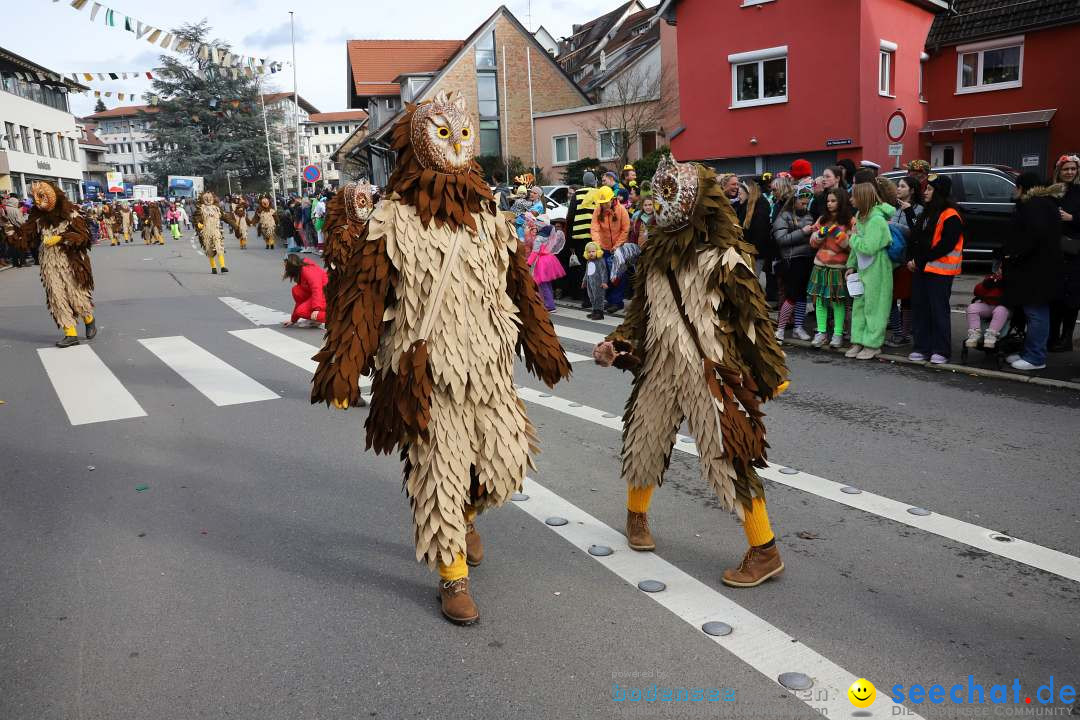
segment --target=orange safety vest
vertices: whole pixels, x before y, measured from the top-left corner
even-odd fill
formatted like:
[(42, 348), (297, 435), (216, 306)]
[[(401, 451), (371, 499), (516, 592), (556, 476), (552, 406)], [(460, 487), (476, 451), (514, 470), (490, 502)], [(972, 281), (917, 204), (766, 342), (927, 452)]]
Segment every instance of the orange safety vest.
[[(961, 232), (960, 238), (952, 252), (945, 256), (926, 263), (924, 272), (947, 276), (955, 276), (960, 274), (963, 255), (963, 233)], [(932, 241), (932, 247), (936, 247), (940, 243), (944, 224), (951, 217), (959, 217), (959, 213), (954, 208), (948, 208), (939, 215)]]

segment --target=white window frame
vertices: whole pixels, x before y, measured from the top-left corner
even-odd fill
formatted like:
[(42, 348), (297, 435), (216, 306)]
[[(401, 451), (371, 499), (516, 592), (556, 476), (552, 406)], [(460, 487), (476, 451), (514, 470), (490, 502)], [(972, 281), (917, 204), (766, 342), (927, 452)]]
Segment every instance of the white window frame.
[(602, 153), (603, 143), (602, 136), (606, 133), (622, 133), (623, 131), (619, 129), (601, 129), (597, 131), (597, 159), (603, 161), (613, 160), (618, 158), (617, 154), (605, 158)]
[[(996, 91), (1019, 88), (1023, 86), (1024, 57), (1025, 36), (1020, 35), (977, 43), (957, 46), (956, 94), (965, 94)], [(982, 84), (984, 65), (984, 55), (986, 51), (1005, 49), (1018, 46), (1020, 50), (1019, 57), (1018, 80), (1011, 82), (988, 84)], [(970, 87), (962, 86), (963, 76), (963, 57), (969, 54), (977, 54), (976, 75), (977, 85)]]
[[(895, 98), (894, 77), (898, 44), (882, 39), (879, 42), (879, 64), (878, 69), (879, 95), (884, 97)], [(884, 86), (882, 82), (884, 78)]]
[(765, 4), (770, 2), (774, 2), (776, 0), (743, 0), (743, 1), (740, 7), (751, 7)]
[[(567, 165), (578, 160), (580, 156), (580, 142), (576, 133), (555, 135), (551, 137), (552, 147), (552, 166), (558, 166)], [(567, 140), (571, 138), (575, 139), (575, 145), (578, 151), (578, 157), (570, 158), (560, 161), (557, 152), (557, 141), (561, 139)]]
[[(731, 74), (731, 102), (729, 109), (752, 107), (784, 103), (788, 102), (790, 87), (790, 77), (788, 59), (788, 45), (741, 53), (730, 54), (728, 58)], [(764, 63), (769, 60), (785, 59), (785, 95), (777, 97), (767, 98), (763, 97), (764, 89)], [(738, 101), (738, 66), (757, 62), (758, 66), (759, 98), (752, 100)]]

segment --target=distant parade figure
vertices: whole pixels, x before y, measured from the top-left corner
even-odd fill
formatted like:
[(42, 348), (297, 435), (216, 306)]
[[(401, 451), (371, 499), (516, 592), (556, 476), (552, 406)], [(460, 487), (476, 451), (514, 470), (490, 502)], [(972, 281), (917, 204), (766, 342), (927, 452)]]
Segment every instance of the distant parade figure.
[(196, 207), (194, 218), (197, 233), (202, 247), (209, 261), (212, 274), (218, 274), (218, 269), (215, 265), (215, 258), (222, 274), (228, 272), (225, 262), (221, 221), (221, 209), (213, 192), (207, 191), (200, 196), (200, 201)]
[(157, 244), (165, 245), (162, 230), (162, 218), (159, 206), (155, 203), (151, 202), (145, 206), (145, 217), (143, 221), (142, 232), (142, 236), (146, 245)]
[(277, 218), (269, 195), (264, 195), (260, 198), (258, 206), (255, 211), (256, 226), (258, 235), (264, 239), (266, 249), (273, 249), (275, 245), (277, 237)]
[(75, 326), (80, 318), (85, 324), (87, 339), (92, 339), (97, 331), (92, 302), (93, 278), (89, 255), (91, 236), (86, 222), (66, 196), (56, 185), (47, 181), (36, 181), (30, 186), (34, 204), (26, 221), (15, 236), (14, 243), (17, 249), (24, 253), (32, 246), (42, 245), (39, 256), (41, 278), (49, 311), (64, 336), (55, 344), (62, 348), (79, 344)]
[(101, 208), (99, 224), (99, 237), (102, 242), (108, 240), (110, 245), (118, 245), (119, 241), (114, 232), (112, 207), (107, 203), (104, 203)]
[(121, 234), (124, 242), (128, 243), (132, 242), (133, 219), (133, 213), (130, 207), (127, 203), (121, 203), (119, 211)]
[(231, 206), (233, 220), (230, 224), (233, 230), (235, 236), (239, 241), (240, 249), (246, 249), (247, 245), (247, 238), (248, 226), (247, 211), (248, 207), (247, 203), (242, 196), (237, 196)]

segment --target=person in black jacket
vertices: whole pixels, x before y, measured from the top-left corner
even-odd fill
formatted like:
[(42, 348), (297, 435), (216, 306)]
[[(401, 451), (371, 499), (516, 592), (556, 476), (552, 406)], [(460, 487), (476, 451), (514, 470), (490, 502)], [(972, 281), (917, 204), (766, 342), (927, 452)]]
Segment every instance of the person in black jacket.
[(1054, 185), (1062, 184), (1064, 194), (1058, 201), (1059, 213), (1062, 223), (1063, 274), (1062, 293), (1051, 305), (1049, 351), (1054, 352), (1070, 352), (1073, 347), (1073, 336), (1080, 307), (1080, 157), (1073, 155), (1064, 155), (1057, 161), (1053, 181)]
[(754, 246), (756, 251), (755, 271), (764, 290), (766, 286), (765, 277), (771, 273), (772, 263), (778, 256), (778, 250), (772, 237), (769, 204), (763, 196), (756, 182), (740, 182), (739, 202), (734, 206), (739, 223), (743, 229), (744, 238)]
[(1011, 308), (1022, 307), (1026, 320), (1027, 329), (1024, 347), (1021, 353), (1008, 358), (1013, 368), (1026, 371), (1045, 368), (1047, 345), (1050, 330), (1049, 303), (1060, 295), (1062, 280), (1062, 249), (1061, 245), (1062, 223), (1054, 196), (1061, 194), (1062, 188), (1047, 188), (1036, 174), (1028, 172), (1021, 175), (1018, 181), (1014, 229), (1004, 247), (1004, 288), (1003, 303)]

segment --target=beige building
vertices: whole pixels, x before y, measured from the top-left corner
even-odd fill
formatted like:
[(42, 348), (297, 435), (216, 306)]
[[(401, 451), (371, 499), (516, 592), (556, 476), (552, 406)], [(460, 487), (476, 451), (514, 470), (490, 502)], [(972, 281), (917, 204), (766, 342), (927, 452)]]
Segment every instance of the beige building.
[(332, 157), (342, 146), (345, 141), (356, 134), (362, 138), (366, 132), (368, 116), (365, 110), (348, 110), (338, 112), (316, 113), (309, 114), (307, 120), (303, 125), (304, 148), (302, 154), (309, 164), (317, 166), (322, 173), (322, 180), (316, 184), (320, 187), (338, 188), (341, 183), (341, 172)]

